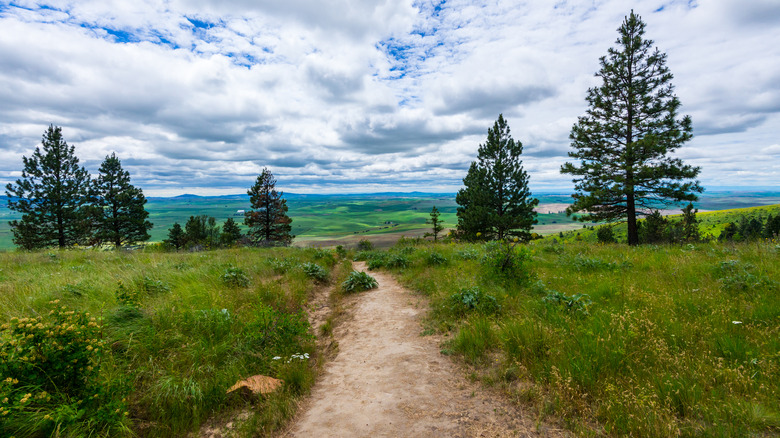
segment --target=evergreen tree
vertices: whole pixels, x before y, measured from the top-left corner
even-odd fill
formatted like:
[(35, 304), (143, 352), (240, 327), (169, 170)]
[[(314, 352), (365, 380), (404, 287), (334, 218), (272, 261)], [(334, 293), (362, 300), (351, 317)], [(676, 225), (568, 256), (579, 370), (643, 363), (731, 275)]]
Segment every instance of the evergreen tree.
[(263, 246), (288, 245), (292, 242), (291, 225), (292, 219), (287, 216), (288, 208), (285, 201), (282, 197), (284, 193), (275, 191), (276, 180), (268, 169), (264, 168), (254, 184), (248, 191), (252, 210), (245, 212), (245, 223), (250, 229), (248, 234), (254, 244)]
[(205, 215), (199, 215), (197, 216), (191, 216), (185, 224), (185, 235), (184, 240), (187, 247), (202, 246), (208, 246), (209, 236), (209, 216)]
[(666, 238), (667, 228), (669, 224), (667, 219), (663, 216), (659, 210), (653, 210), (651, 214), (648, 215), (644, 221), (639, 223), (638, 231), (642, 243), (662, 243)]
[(433, 236), (435, 241), (437, 241), (437, 236), (444, 228), (440, 219), (439, 220), (440, 213), (436, 207), (437, 206), (433, 206), (430, 215), (430, 219), (426, 220), (426, 224), (432, 225), (432, 233), (425, 233), (425, 236)]
[(62, 137), (61, 128), (51, 125), (43, 136), (41, 148), (36, 148), (31, 158), (23, 157), (24, 167), (21, 178), (16, 181), (16, 185), (8, 184), (6, 188), (9, 209), (22, 213), (22, 219), (9, 222), (12, 229), (14, 243), (26, 249), (42, 248), (55, 245), (61, 248), (84, 242), (87, 234), (88, 220), (86, 213), (89, 200), (90, 177), (87, 171), (79, 165), (79, 159), (75, 156), (74, 147), (68, 145)]
[(184, 245), (186, 236), (180, 224), (177, 222), (168, 230), (168, 238), (164, 242), (172, 246), (177, 250), (181, 249)]
[(113, 152), (111, 155), (106, 157), (99, 170), (99, 175), (94, 186), (96, 199), (94, 204), (98, 207), (97, 232), (98, 240), (111, 242), (117, 249), (125, 244), (148, 240), (150, 236), (148, 230), (152, 228), (152, 223), (147, 220), (149, 214), (145, 209), (146, 199), (141, 189), (130, 184), (130, 174), (122, 168), (120, 161)]
[(693, 204), (689, 203), (686, 207), (682, 209), (682, 237), (684, 241), (695, 242), (701, 240), (701, 238), (698, 226), (699, 221), (696, 217), (696, 213), (698, 213), (698, 209), (694, 209)]
[(536, 213), (533, 209), (538, 203), (538, 199), (532, 198), (528, 186), (528, 175), (523, 169), (520, 157), (522, 153), (522, 144), (511, 137), (509, 127), (501, 114), (493, 127), (488, 129), (488, 136), (484, 145), (480, 145), (478, 151), (478, 160), (472, 163), (467, 175), (463, 181), (465, 187), (459, 191), (456, 197), (458, 221), (458, 232), (464, 239), (471, 240), (481, 237), (485, 239), (500, 239), (516, 237), (524, 241), (531, 240), (530, 230), (536, 222)]
[(232, 218), (228, 218), (222, 227), (222, 232), (220, 236), (220, 239), (223, 245), (230, 246), (234, 245), (242, 236), (241, 230), (236, 222)]
[(679, 100), (673, 93), (672, 76), (665, 64), (666, 56), (657, 49), (651, 50), (653, 41), (644, 39), (645, 23), (632, 11), (619, 29), (618, 48), (610, 48), (607, 56), (600, 58), (601, 67), (596, 76), (601, 78), (602, 85), (588, 90), (587, 100), (589, 108), (573, 127), (570, 136), (574, 150), (569, 156), (578, 160), (580, 164), (564, 163), (560, 172), (573, 175), (575, 186), (574, 202), (567, 210), (567, 215), (580, 211), (588, 212), (578, 218), (584, 221), (614, 221), (626, 218), (628, 227), (628, 244), (638, 244), (637, 214), (644, 214), (659, 203), (669, 205), (683, 201), (695, 201), (703, 190), (697, 181), (685, 181), (696, 178), (701, 168), (686, 165), (679, 159), (667, 156), (692, 137), (692, 127), (689, 115), (678, 119)]

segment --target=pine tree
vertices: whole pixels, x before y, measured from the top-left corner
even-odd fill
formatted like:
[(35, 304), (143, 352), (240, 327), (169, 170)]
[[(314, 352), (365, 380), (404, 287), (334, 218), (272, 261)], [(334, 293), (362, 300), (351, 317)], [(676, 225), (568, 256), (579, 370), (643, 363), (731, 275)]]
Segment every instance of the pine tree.
[(682, 237), (684, 241), (691, 242), (697, 242), (701, 240), (701, 237), (698, 225), (699, 221), (696, 217), (696, 213), (698, 213), (698, 209), (694, 209), (693, 204), (689, 203), (686, 207), (682, 209)]
[(180, 224), (177, 222), (168, 230), (168, 238), (164, 242), (172, 246), (177, 250), (181, 249), (185, 243), (185, 234)]
[(97, 229), (97, 240), (110, 242), (117, 248), (127, 244), (148, 240), (150, 236), (148, 230), (152, 228), (152, 223), (147, 220), (149, 214), (145, 209), (146, 199), (141, 189), (131, 185), (129, 172), (125, 171), (115, 153), (110, 155), (106, 157), (99, 170), (99, 175), (94, 186), (95, 204), (98, 208)]
[(685, 201), (695, 201), (703, 190), (697, 181), (685, 181), (695, 178), (701, 169), (683, 164), (682, 160), (667, 156), (693, 136), (690, 116), (676, 117), (681, 102), (673, 93), (672, 76), (665, 64), (667, 55), (651, 49), (653, 40), (644, 39), (645, 24), (632, 10), (619, 29), (618, 48), (610, 48), (607, 56), (600, 58), (601, 67), (596, 76), (601, 78), (602, 85), (588, 90), (587, 100), (589, 108), (573, 127), (570, 136), (574, 150), (569, 156), (578, 160), (580, 164), (565, 163), (560, 172), (573, 175), (575, 186), (574, 202), (567, 210), (567, 214), (584, 211), (578, 220), (587, 221), (614, 221), (626, 218), (628, 227), (628, 244), (638, 245), (637, 214), (646, 214), (660, 203), (669, 205)]
[(75, 155), (75, 148), (67, 144), (62, 137), (61, 128), (51, 125), (42, 137), (42, 148), (36, 148), (31, 158), (23, 157), (24, 167), (21, 178), (16, 181), (16, 185), (8, 184), (6, 188), (9, 209), (22, 213), (22, 219), (10, 222), (14, 243), (26, 249), (32, 249), (56, 246), (63, 248), (84, 242), (87, 234), (88, 220), (86, 213), (89, 200), (90, 177), (87, 171), (79, 165), (79, 160)]
[(241, 230), (236, 222), (232, 218), (228, 218), (222, 227), (222, 231), (220, 237), (220, 239), (223, 245), (230, 246), (234, 245), (242, 236)]
[(465, 187), (457, 193), (456, 202), (461, 206), (457, 209), (458, 221), (458, 234), (469, 241), (479, 238), (490, 239), (503, 239), (515, 236), (524, 241), (531, 240), (530, 230), (537, 221), (534, 207), (538, 205), (538, 200), (531, 197), (528, 185), (529, 177), (523, 169), (520, 157), (522, 153), (522, 144), (511, 137), (509, 128), (501, 114), (498, 119), (488, 131), (488, 136), (485, 144), (478, 147), (478, 160), (472, 163), (467, 175), (463, 181)]
[(433, 206), (430, 215), (430, 219), (426, 220), (426, 224), (432, 225), (432, 233), (425, 233), (426, 237), (430, 236), (434, 237), (434, 241), (437, 241), (437, 236), (444, 228), (440, 219), (439, 220), (440, 213), (436, 207), (437, 206)]
[(292, 219), (287, 216), (288, 207), (282, 193), (275, 190), (276, 181), (268, 169), (264, 168), (254, 184), (248, 191), (252, 210), (245, 212), (245, 223), (250, 229), (248, 234), (254, 244), (262, 246), (288, 245), (292, 242), (291, 225)]

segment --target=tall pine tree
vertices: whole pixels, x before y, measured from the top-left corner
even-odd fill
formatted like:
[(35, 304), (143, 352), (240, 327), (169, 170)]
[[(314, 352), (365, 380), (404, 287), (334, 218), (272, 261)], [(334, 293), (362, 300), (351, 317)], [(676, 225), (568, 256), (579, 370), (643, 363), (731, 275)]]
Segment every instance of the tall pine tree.
[(254, 244), (261, 246), (289, 245), (292, 241), (291, 226), (292, 219), (287, 216), (288, 207), (282, 193), (275, 190), (276, 180), (268, 169), (264, 168), (254, 184), (248, 191), (252, 210), (245, 212), (245, 224), (250, 228), (248, 234)]
[(94, 185), (95, 203), (97, 215), (97, 223), (96, 240), (100, 242), (109, 242), (117, 248), (134, 242), (145, 241), (151, 238), (147, 231), (152, 228), (152, 223), (147, 220), (149, 214), (145, 209), (146, 200), (141, 189), (134, 186), (130, 183), (130, 174), (122, 168), (120, 161), (113, 152), (111, 155), (106, 157), (99, 170), (99, 175)]
[(487, 141), (478, 148), (478, 160), (472, 163), (467, 175), (463, 181), (465, 187), (457, 193), (456, 201), (460, 207), (457, 209), (458, 223), (458, 233), (467, 240), (482, 239), (501, 239), (516, 237), (524, 241), (530, 240), (530, 230), (537, 221), (534, 209), (538, 204), (538, 200), (532, 197), (528, 185), (529, 178), (523, 167), (520, 158), (523, 149), (522, 144), (511, 137), (509, 127), (501, 114), (493, 127), (488, 129)]
[(682, 160), (667, 156), (693, 136), (690, 116), (678, 117), (679, 102), (671, 83), (672, 75), (666, 65), (666, 55), (652, 48), (653, 41), (644, 39), (645, 23), (632, 11), (618, 30), (617, 48), (609, 48), (607, 56), (600, 58), (601, 69), (595, 75), (603, 80), (600, 86), (589, 89), (587, 99), (589, 108), (573, 127), (570, 136), (575, 151), (568, 154), (579, 163), (564, 163), (560, 172), (573, 175), (575, 186), (574, 202), (567, 210), (568, 215), (580, 211), (587, 212), (578, 218), (583, 221), (615, 221), (626, 218), (628, 227), (628, 244), (633, 245), (639, 244), (637, 214), (648, 214), (660, 204), (668, 205), (686, 201), (694, 201), (703, 190), (697, 181), (685, 181), (697, 177), (700, 168), (683, 164)]
[(6, 185), (6, 194), (9, 208), (22, 214), (21, 220), (10, 221), (14, 244), (26, 249), (32, 249), (56, 246), (63, 248), (84, 242), (87, 236), (87, 226), (89, 221), (86, 212), (89, 199), (90, 177), (87, 171), (80, 165), (73, 146), (69, 146), (62, 137), (61, 128), (51, 125), (43, 135), (41, 148), (36, 148), (30, 158), (23, 157), (24, 167), (21, 178), (16, 181), (16, 185), (10, 184)]

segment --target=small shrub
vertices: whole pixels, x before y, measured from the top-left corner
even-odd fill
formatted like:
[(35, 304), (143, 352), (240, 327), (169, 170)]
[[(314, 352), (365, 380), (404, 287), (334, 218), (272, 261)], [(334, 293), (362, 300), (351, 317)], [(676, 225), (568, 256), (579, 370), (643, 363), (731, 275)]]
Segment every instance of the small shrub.
[(496, 274), (509, 278), (524, 279), (528, 278), (529, 274), (526, 264), (530, 258), (530, 253), (526, 246), (518, 246), (518, 242), (514, 242), (494, 241), (485, 244), (485, 254), (482, 259), (482, 263), (488, 267)]
[(384, 265), (389, 268), (405, 268), (409, 266), (409, 259), (403, 254), (394, 254), (388, 256)]
[(463, 260), (476, 260), (480, 258), (480, 252), (474, 249), (463, 249), (465, 250), (461, 250), (456, 253), (457, 257)]
[(352, 293), (372, 289), (378, 287), (378, 284), (376, 280), (365, 272), (353, 271), (349, 276), (342, 284), (342, 290), (347, 293)]
[(426, 259), (426, 263), (430, 266), (434, 266), (446, 264), (447, 260), (445, 257), (440, 254), (435, 252), (432, 252), (427, 255)]
[(286, 273), (294, 267), (294, 263), (290, 260), (286, 259), (279, 260), (281, 259), (273, 258), (270, 262), (271, 267), (275, 273), (281, 275)]
[(306, 262), (300, 265), (301, 269), (311, 278), (316, 281), (322, 283), (326, 282), (328, 279), (328, 272), (321, 266), (315, 263)]
[(0, 344), (0, 395), (0, 435), (9, 436), (24, 430), (28, 436), (59, 436), (59, 429), (75, 432), (74, 436), (118, 433), (126, 429), (127, 406), (125, 400), (129, 388), (123, 380), (103, 381), (99, 378), (105, 343), (101, 338), (102, 329), (97, 320), (88, 313), (67, 309), (56, 300), (49, 303), (55, 306), (47, 317), (13, 318), (0, 329), (2, 336)]
[(373, 257), (369, 259), (368, 258), (367, 265), (368, 269), (371, 270), (379, 269), (385, 267), (385, 258), (383, 257)]
[(493, 315), (499, 312), (501, 307), (494, 296), (483, 293), (478, 287), (471, 287), (473, 288), (463, 289), (449, 297), (449, 307), (454, 315), (461, 317), (473, 311), (488, 315)]
[(599, 243), (616, 243), (617, 241), (614, 235), (613, 229), (611, 225), (603, 225), (597, 229), (596, 236), (597, 234), (597, 239)]
[(374, 246), (372, 242), (367, 239), (362, 239), (358, 242), (357, 247), (358, 251), (369, 251), (373, 250)]
[(555, 304), (561, 306), (566, 310), (570, 312), (576, 312), (585, 315), (589, 315), (589, 308), (592, 304), (592, 301), (587, 294), (577, 294), (570, 296), (554, 290), (550, 290), (547, 296), (542, 299), (545, 302)]
[(335, 249), (335, 251), (336, 253), (339, 258), (343, 258), (346, 257), (347, 253), (346, 249), (341, 245), (337, 245)]
[(142, 289), (147, 292), (153, 294), (165, 292), (169, 292), (171, 287), (167, 284), (159, 280), (153, 280), (148, 277), (144, 277), (141, 283)]
[(736, 260), (728, 260), (720, 263), (716, 268), (716, 273), (723, 288), (726, 290), (734, 292), (751, 292), (764, 289), (776, 289), (778, 286), (778, 282), (771, 279), (761, 273), (755, 273), (755, 266), (748, 263), (742, 263)]
[(241, 268), (231, 266), (227, 268), (224, 274), (220, 277), (223, 282), (228, 285), (235, 287), (247, 287), (250, 282), (249, 278)]
[(133, 291), (127, 290), (121, 282), (118, 284), (118, 288), (115, 295), (117, 302), (121, 307), (138, 308), (140, 307), (140, 302), (137, 293)]

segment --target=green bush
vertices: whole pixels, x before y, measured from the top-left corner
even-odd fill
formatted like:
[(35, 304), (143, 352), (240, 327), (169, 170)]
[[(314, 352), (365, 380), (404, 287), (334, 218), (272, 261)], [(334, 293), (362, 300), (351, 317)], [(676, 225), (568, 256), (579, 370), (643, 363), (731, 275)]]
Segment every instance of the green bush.
[(367, 239), (362, 239), (358, 242), (357, 247), (358, 251), (369, 251), (373, 250), (374, 246), (372, 242)]
[(409, 260), (407, 256), (403, 254), (391, 254), (386, 258), (385, 262), (385, 266), (389, 268), (405, 268), (409, 266)]
[(544, 302), (550, 303), (561, 306), (569, 312), (577, 312), (583, 315), (589, 315), (589, 307), (593, 304), (588, 294), (575, 294), (571, 296), (565, 294), (554, 290), (550, 290), (547, 295), (541, 300)]
[(170, 292), (170, 286), (160, 280), (154, 280), (148, 277), (144, 277), (141, 282), (141, 288), (145, 291), (152, 294), (167, 292)]
[(102, 361), (106, 347), (101, 335), (102, 328), (97, 320), (88, 313), (66, 309), (55, 301), (50, 302), (54, 307), (47, 317), (13, 318), (1, 327), (2, 339), (0, 346), (0, 402), (0, 435), (61, 436), (59, 431), (66, 430), (74, 436), (81, 435), (80, 431), (89, 430), (92, 434), (109, 435), (123, 433), (126, 429), (127, 404), (125, 398), (130, 389), (122, 379), (105, 382), (99, 378)]
[(488, 315), (492, 315), (496, 314), (500, 311), (501, 307), (494, 296), (484, 293), (477, 287), (471, 287), (473, 288), (463, 289), (449, 297), (449, 308), (454, 315), (461, 317), (471, 312), (476, 312)]
[(321, 266), (315, 263), (305, 262), (300, 265), (300, 267), (309, 277), (318, 282), (322, 283), (327, 282), (328, 278), (328, 272)]
[(610, 225), (603, 225), (597, 229), (596, 233), (598, 242), (603, 243), (616, 243), (617, 241), (614, 234), (613, 227)]
[(525, 245), (519, 246), (517, 242), (494, 241), (484, 244), (485, 253), (482, 259), (482, 263), (493, 271), (493, 274), (508, 278), (524, 280), (530, 277), (530, 273), (527, 267), (527, 263), (530, 259), (530, 252)]
[(376, 280), (365, 272), (353, 271), (342, 284), (342, 290), (347, 293), (352, 293), (372, 289), (378, 287), (378, 284)]
[(436, 252), (431, 252), (427, 254), (426, 259), (426, 263), (430, 266), (434, 266), (446, 264), (447, 260), (444, 256)]
[(231, 266), (227, 268), (223, 275), (220, 277), (223, 282), (228, 285), (236, 287), (245, 287), (249, 286), (250, 280), (249, 278), (241, 268)]

